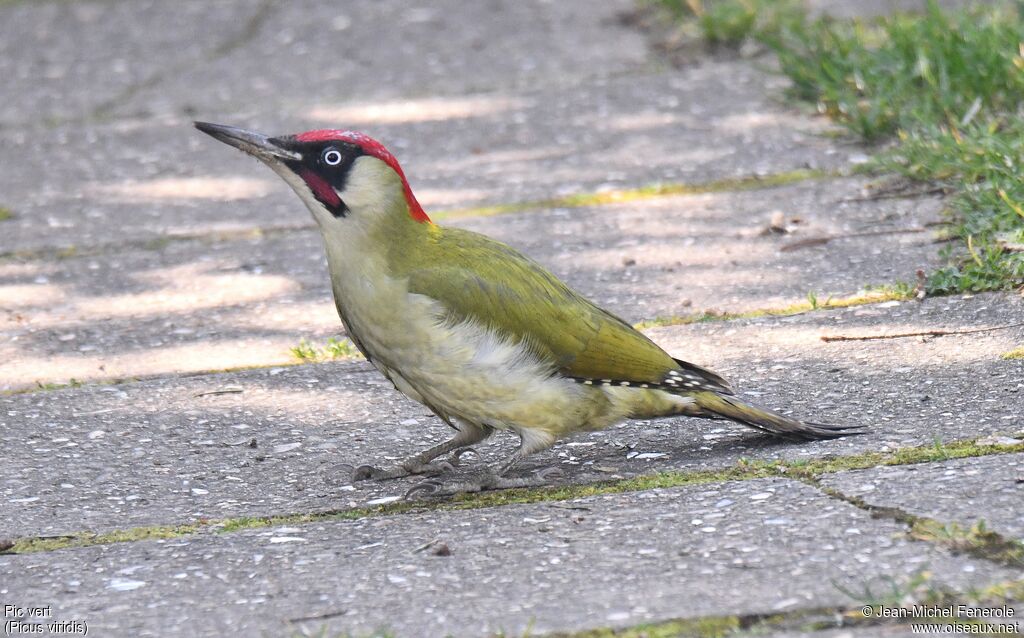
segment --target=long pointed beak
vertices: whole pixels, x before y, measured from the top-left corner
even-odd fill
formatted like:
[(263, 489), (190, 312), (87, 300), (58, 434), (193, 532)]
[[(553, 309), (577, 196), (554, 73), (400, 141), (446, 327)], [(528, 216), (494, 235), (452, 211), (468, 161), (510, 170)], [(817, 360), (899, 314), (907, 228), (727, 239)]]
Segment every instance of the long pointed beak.
[(296, 160), (301, 160), (303, 155), (281, 147), (270, 138), (262, 134), (231, 126), (196, 121), (194, 124), (196, 128), (220, 141), (237, 148), (264, 161), (268, 161), (277, 159)]

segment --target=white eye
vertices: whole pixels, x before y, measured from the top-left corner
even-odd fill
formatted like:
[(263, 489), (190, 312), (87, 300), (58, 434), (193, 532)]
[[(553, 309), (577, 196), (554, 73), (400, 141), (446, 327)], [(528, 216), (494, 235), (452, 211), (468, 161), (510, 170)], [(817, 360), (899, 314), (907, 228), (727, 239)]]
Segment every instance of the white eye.
[(340, 152), (335, 149), (328, 149), (323, 153), (322, 158), (327, 165), (334, 166), (338, 165), (342, 160), (342, 156)]

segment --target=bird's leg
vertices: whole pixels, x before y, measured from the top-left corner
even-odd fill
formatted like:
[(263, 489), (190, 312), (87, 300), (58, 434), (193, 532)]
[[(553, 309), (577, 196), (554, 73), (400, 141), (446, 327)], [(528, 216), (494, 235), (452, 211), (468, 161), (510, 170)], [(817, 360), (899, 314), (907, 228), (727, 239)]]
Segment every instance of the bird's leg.
[(356, 481), (371, 479), (376, 480), (384, 480), (404, 477), (411, 475), (436, 475), (452, 469), (458, 462), (458, 456), (454, 457), (453, 461), (446, 461), (438, 463), (432, 463), (437, 457), (475, 444), (487, 438), (493, 430), (468, 424), (462, 424), (453, 438), (445, 442), (430, 448), (401, 462), (398, 466), (387, 470), (368, 465), (356, 467), (351, 480)]
[(497, 469), (488, 468), (442, 479), (433, 478), (422, 481), (408, 491), (404, 497), (408, 499), (419, 496), (430, 497), (449, 496), (464, 493), (495, 489), (534, 487), (547, 485), (551, 479), (561, 475), (561, 470), (557, 467), (544, 468), (524, 477), (511, 477), (507, 475), (518, 463), (531, 454), (548, 448), (553, 444), (554, 438), (548, 435), (533, 435), (527, 431), (520, 431), (521, 443), (517, 450), (505, 461), (498, 465)]

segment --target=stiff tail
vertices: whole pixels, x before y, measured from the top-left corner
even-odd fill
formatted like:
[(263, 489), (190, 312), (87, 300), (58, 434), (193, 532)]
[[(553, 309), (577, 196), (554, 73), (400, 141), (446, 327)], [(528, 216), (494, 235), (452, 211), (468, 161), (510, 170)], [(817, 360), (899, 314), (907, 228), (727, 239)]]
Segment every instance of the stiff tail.
[(783, 416), (772, 411), (747, 404), (735, 397), (704, 391), (691, 395), (702, 412), (701, 416), (726, 418), (774, 435), (788, 438), (806, 440), (825, 439), (863, 433), (858, 425), (847, 427), (803, 422)]

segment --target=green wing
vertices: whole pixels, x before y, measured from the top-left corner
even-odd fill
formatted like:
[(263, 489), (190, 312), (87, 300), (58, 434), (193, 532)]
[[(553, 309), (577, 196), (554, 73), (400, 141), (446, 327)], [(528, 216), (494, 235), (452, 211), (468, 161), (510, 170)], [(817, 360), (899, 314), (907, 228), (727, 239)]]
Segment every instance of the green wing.
[(524, 341), (542, 358), (552, 362), (561, 373), (576, 378), (636, 383), (661, 384), (672, 371), (699, 371), (701, 378), (725, 392), (729, 387), (717, 375), (673, 358), (644, 335), (619, 318), (601, 309), (569, 288), (541, 266), (507, 246), (478, 234), (445, 227), (431, 245), (431, 250), (444, 251), (443, 259), (429, 259), (427, 263), (445, 263), (444, 267), (413, 267), (408, 270), (410, 291), (431, 297), (444, 305), (452, 322), (474, 320), (502, 333)]

